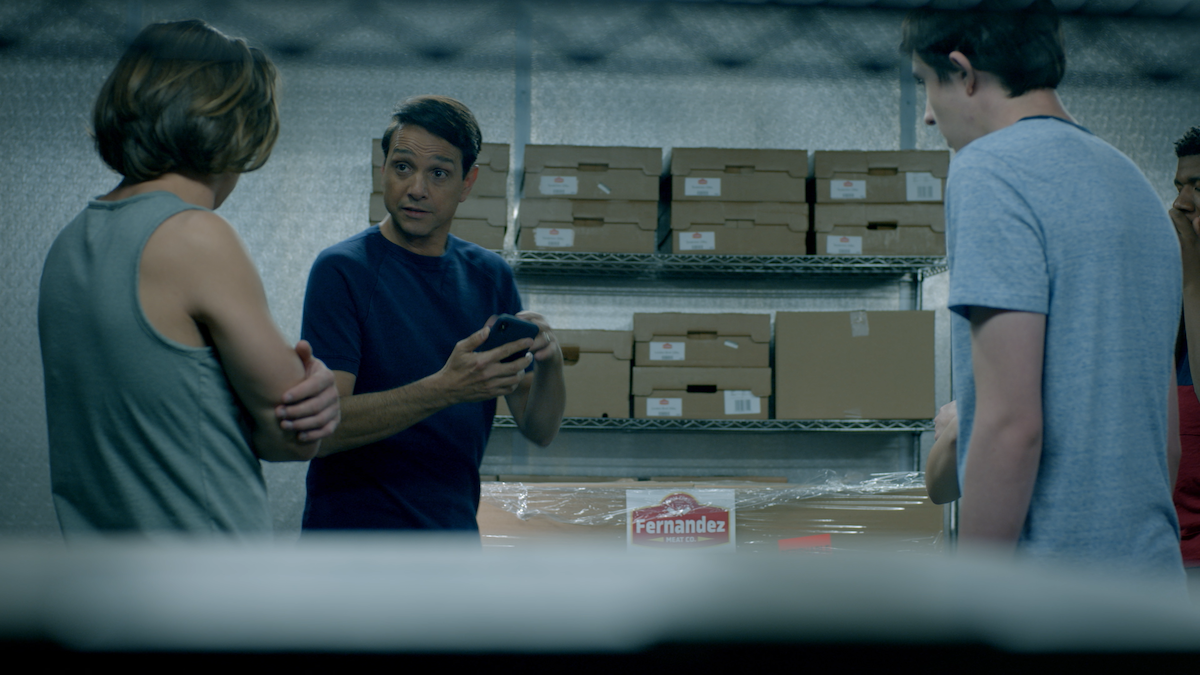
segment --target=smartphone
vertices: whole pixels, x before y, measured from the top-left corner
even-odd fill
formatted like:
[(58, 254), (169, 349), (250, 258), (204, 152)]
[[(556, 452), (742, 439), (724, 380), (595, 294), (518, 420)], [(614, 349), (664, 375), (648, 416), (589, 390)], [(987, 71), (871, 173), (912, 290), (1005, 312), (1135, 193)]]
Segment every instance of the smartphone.
[[(489, 351), (505, 344), (525, 338), (536, 338), (540, 331), (537, 325), (508, 314), (500, 314), (491, 327), (491, 331), (485, 342), (475, 351), (480, 352)], [(502, 359), (502, 363), (512, 362), (523, 357), (526, 352), (517, 352)]]

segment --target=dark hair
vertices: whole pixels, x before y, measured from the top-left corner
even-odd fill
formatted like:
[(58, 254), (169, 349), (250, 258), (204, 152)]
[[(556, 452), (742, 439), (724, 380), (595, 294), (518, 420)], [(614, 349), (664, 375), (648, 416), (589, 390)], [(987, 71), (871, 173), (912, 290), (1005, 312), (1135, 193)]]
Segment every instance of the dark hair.
[(990, 3), (985, 2), (980, 9), (965, 11), (942, 11), (922, 8), (910, 12), (903, 25), (902, 53), (915, 54), (935, 71), (941, 82), (947, 82), (952, 74), (960, 70), (948, 57), (951, 52), (958, 51), (967, 57), (974, 68), (995, 75), (1012, 98), (1036, 89), (1054, 89), (1064, 77), (1066, 64), (1060, 22), (1051, 0), (1036, 0), (1021, 11), (995, 11), (984, 8)]
[(1191, 127), (1175, 144), (1175, 153), (1178, 158), (1200, 155), (1200, 127)]
[(473, 114), (463, 103), (445, 96), (427, 95), (410, 97), (395, 106), (390, 124), (383, 133), (382, 148), (385, 158), (390, 151), (392, 134), (402, 125), (416, 125), (445, 140), (460, 150), (464, 176), (474, 164), (480, 152), (482, 140), (479, 126)]
[(169, 172), (189, 172), (202, 175), (253, 171), (267, 161), (278, 135), (277, 70), (262, 51), (249, 47), (244, 40), (229, 38), (200, 20), (151, 24), (141, 31), (121, 58), (100, 91), (93, 111), (92, 130), (97, 150), (106, 164), (130, 180), (141, 183)]

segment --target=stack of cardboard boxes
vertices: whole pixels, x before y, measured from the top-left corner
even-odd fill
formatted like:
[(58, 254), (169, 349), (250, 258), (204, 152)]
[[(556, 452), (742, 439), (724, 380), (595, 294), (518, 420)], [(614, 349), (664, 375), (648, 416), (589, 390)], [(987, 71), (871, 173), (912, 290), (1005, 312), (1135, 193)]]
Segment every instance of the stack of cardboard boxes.
[(771, 392), (770, 343), (770, 316), (766, 314), (635, 313), (633, 318), (634, 334), (634, 364), (632, 382), (634, 418), (662, 417), (688, 419), (768, 419)]
[(674, 148), (671, 159), (671, 182), (670, 251), (678, 254), (805, 255), (808, 212), (805, 184), (808, 173), (808, 158), (806, 150), (773, 150)]
[[(774, 335), (774, 365), (771, 369), (771, 315), (764, 314), (635, 313), (632, 331), (555, 330), (563, 353), (568, 417), (629, 418), (631, 395), (633, 417), (728, 420), (768, 420), (773, 395), (775, 419), (929, 419), (935, 414), (934, 311), (838, 311), (830, 312), (776, 312)], [(497, 414), (511, 414), (501, 398)]]
[(912, 255), (935, 256), (945, 254), (943, 200), (944, 185), (949, 165), (949, 153), (945, 151), (819, 151), (814, 153), (814, 170), (816, 182), (813, 224), (818, 255), (850, 255), (893, 256)]
[(662, 151), (656, 148), (600, 147), (530, 145), (525, 148), (524, 188), (520, 207), (518, 248), (524, 250), (623, 253), (655, 253)]
[[(508, 144), (484, 143), (476, 162), (478, 169), (477, 177), (468, 199), (458, 206), (451, 230), (455, 236), (493, 250), (502, 250), (507, 223), (508, 205), (506, 194), (510, 152)], [(387, 216), (382, 190), (382, 167), (385, 160), (380, 139), (373, 139), (372, 144), (372, 193), (370, 199), (369, 217), (372, 224), (378, 222)]]

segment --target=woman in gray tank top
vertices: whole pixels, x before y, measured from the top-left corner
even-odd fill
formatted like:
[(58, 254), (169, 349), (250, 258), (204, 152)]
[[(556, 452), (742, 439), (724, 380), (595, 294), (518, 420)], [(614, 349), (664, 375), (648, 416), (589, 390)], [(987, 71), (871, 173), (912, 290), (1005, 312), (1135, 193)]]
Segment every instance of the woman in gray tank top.
[(235, 187), (239, 175), (266, 163), (278, 133), (277, 71), (263, 53), (198, 21), (152, 24), (138, 35), (101, 89), (92, 118), (97, 152), (123, 179), (113, 191), (94, 200), (60, 233), (47, 257), (40, 286), (39, 327), (45, 379), (52, 482), (56, 511), (65, 536), (101, 532), (265, 534), (272, 527), (259, 460), (308, 461), (336, 426), (340, 416), (333, 376), (303, 342), (293, 347), (286, 342), (270, 317), (261, 280), (232, 226), (214, 212)]

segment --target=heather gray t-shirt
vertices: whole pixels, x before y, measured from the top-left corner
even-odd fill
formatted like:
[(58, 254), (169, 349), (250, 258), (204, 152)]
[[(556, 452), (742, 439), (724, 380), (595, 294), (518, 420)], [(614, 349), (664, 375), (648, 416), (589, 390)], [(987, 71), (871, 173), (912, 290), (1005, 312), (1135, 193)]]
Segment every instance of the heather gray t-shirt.
[(1177, 239), (1161, 202), (1138, 168), (1125, 156), (1083, 128), (1055, 118), (1029, 118), (969, 143), (952, 161), (946, 192), (954, 387), (960, 413), (959, 476), (965, 475), (975, 402), (968, 314), (972, 306), (1046, 314), (1043, 378), (1043, 450), (1032, 500), (1018, 546), (1024, 553), (1040, 559), (1092, 564), (1104, 569), (1162, 578), (1183, 578), (1166, 456), (1168, 388), (1181, 303), (1181, 270)]
[(260, 464), (250, 447), (242, 413), (213, 349), (184, 346), (162, 336), (143, 314), (138, 295), (138, 270), (145, 243), (164, 220), (190, 206), (168, 192), (154, 192), (115, 202), (94, 201), (59, 234), (48, 255), (42, 275), (39, 298), (39, 330), (45, 378), (53, 499), (64, 536), (103, 532), (269, 534), (271, 521)]

